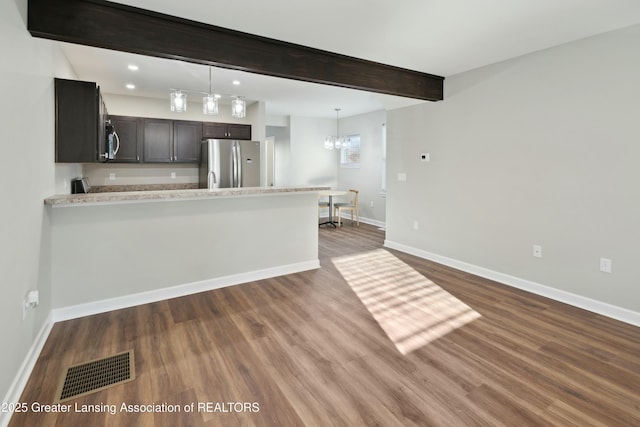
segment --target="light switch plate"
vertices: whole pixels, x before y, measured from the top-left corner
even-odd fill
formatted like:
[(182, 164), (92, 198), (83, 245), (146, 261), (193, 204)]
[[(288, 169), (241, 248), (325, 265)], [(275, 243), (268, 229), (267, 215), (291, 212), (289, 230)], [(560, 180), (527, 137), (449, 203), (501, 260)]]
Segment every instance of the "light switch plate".
[(600, 271), (606, 273), (611, 273), (612, 271), (612, 259), (600, 258)]
[(405, 173), (399, 173), (398, 172), (397, 177), (398, 182), (406, 182), (407, 180), (407, 174)]

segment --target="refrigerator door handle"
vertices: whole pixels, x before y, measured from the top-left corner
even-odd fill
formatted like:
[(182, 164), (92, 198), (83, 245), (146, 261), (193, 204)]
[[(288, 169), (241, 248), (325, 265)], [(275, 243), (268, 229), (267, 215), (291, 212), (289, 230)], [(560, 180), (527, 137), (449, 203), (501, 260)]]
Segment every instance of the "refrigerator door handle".
[(236, 150), (237, 172), (237, 187), (241, 187), (243, 186), (242, 179), (242, 161), (241, 148), (240, 143), (236, 141)]
[(234, 188), (236, 187), (237, 169), (237, 163), (235, 145), (235, 141), (231, 143), (231, 187)]
[(209, 172), (207, 178), (207, 185), (208, 189), (214, 189), (215, 185), (217, 182), (216, 176), (214, 171), (212, 170), (210, 171)]

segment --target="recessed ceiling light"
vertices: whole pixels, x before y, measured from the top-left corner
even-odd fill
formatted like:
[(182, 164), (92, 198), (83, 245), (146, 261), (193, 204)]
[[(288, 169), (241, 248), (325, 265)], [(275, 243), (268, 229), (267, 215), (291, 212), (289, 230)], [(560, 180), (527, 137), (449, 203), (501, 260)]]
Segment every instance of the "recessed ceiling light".
[(129, 66), (128, 64), (128, 69), (132, 71), (136, 71), (140, 68), (137, 65), (131, 64)]
[(134, 84), (128, 83), (130, 84), (126, 84), (126, 88), (131, 90), (135, 89), (136, 86)]
[(240, 85), (240, 81), (239, 80), (235, 80), (231, 83), (233, 83), (233, 85)]

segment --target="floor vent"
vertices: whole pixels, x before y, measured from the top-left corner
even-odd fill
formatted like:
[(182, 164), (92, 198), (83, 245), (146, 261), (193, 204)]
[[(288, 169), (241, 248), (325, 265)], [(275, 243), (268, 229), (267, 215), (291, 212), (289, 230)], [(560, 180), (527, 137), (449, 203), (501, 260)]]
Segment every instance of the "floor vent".
[(115, 385), (131, 381), (135, 379), (134, 356), (133, 349), (126, 352), (76, 365), (67, 368), (63, 376), (56, 394), (58, 398), (57, 402), (62, 402), (99, 391)]

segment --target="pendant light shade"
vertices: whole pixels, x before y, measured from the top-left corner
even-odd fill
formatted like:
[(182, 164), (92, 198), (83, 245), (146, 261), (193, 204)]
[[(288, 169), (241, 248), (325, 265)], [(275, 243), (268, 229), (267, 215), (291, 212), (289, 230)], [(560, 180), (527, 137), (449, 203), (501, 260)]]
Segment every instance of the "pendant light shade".
[(217, 115), (218, 113), (218, 100), (216, 96), (214, 95), (208, 95), (203, 97), (203, 113), (207, 115)]
[(246, 105), (245, 101), (237, 97), (236, 98), (232, 100), (232, 116), (236, 118), (244, 118), (246, 115)]
[(171, 92), (170, 103), (171, 111), (176, 112), (186, 112), (187, 108), (187, 97), (186, 93), (183, 93), (179, 90)]

